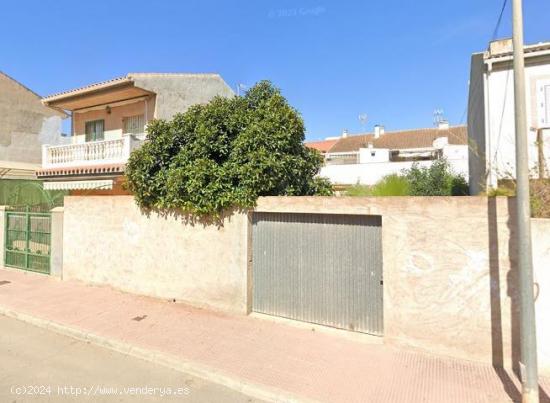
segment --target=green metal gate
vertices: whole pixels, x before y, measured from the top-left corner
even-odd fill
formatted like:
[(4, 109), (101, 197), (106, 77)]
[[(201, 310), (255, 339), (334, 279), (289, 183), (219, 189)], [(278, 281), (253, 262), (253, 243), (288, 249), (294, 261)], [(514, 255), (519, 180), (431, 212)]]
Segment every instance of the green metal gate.
[(48, 274), (50, 273), (51, 229), (51, 212), (40, 212), (40, 208), (32, 208), (27, 206), (19, 209), (16, 208), (6, 211), (5, 224), (5, 266)]

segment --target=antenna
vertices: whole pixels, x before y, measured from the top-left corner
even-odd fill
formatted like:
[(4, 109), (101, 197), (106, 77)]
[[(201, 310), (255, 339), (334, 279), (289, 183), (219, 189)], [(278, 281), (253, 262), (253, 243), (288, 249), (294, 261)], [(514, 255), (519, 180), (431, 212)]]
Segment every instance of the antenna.
[(441, 122), (445, 121), (443, 109), (434, 109), (433, 114), (433, 122), (434, 126), (438, 126)]
[(363, 131), (365, 131), (366, 124), (368, 120), (368, 116), (366, 113), (362, 113), (358, 115), (358, 118), (359, 120)]
[(237, 95), (240, 96), (242, 95), (240, 94), (246, 92), (249, 86), (245, 84), (241, 83), (238, 83), (236, 87), (237, 91)]

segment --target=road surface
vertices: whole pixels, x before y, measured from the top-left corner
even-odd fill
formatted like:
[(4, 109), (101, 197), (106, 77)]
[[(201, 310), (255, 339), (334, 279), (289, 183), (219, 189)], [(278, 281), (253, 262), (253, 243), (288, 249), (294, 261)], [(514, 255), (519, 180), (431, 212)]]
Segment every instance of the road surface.
[(256, 402), (258, 401), (220, 385), (211, 383), (177, 371), (64, 336), (20, 321), (0, 315), (0, 402), (79, 402), (83, 401), (100, 402), (167, 402), (176, 401), (183, 402), (226, 403)]

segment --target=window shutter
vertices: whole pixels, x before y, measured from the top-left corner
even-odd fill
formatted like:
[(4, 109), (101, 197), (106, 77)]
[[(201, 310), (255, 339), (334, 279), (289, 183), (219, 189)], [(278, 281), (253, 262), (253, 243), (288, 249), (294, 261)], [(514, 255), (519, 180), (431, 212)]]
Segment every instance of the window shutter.
[(88, 142), (92, 141), (93, 131), (93, 122), (86, 122), (85, 125), (85, 141)]
[(96, 121), (95, 140), (95, 141), (104, 140), (104, 122), (103, 120), (99, 120), (97, 121)]

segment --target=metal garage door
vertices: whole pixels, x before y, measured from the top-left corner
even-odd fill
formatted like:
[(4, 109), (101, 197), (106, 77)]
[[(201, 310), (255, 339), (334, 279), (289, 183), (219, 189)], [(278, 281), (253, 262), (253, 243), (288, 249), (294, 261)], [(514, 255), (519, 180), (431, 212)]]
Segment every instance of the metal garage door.
[(253, 213), (253, 310), (257, 312), (378, 335), (383, 334), (383, 299), (381, 229), (381, 216), (310, 214)]

